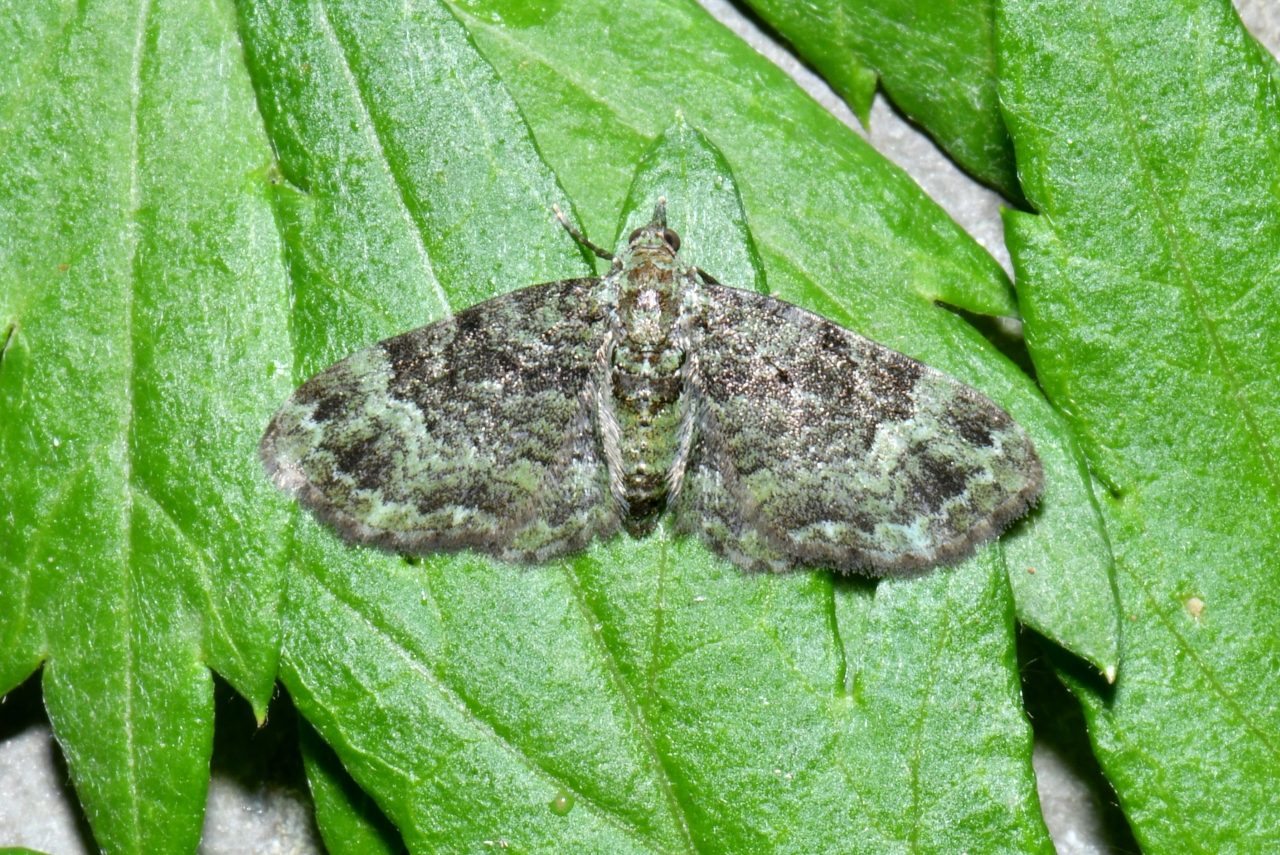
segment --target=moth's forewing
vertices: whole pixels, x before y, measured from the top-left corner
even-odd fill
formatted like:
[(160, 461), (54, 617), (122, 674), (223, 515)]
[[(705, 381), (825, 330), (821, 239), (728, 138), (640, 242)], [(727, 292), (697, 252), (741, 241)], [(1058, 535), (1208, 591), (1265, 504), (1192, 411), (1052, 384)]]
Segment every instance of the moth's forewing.
[(710, 284), (706, 286), (706, 329), (713, 331), (697, 344), (698, 385), (702, 399), (697, 439), (677, 509), (681, 529), (699, 532), (738, 563), (760, 569), (784, 569), (798, 563), (883, 574), (907, 572), (964, 558), (1026, 511), (1043, 490), (1043, 471), (1030, 439), (1004, 410), (976, 391), (939, 372), (795, 306), (761, 294)]
[(413, 554), (472, 547), (516, 561), (540, 560), (584, 547), (592, 536), (611, 533), (618, 525), (617, 513), (608, 497), (608, 476), (597, 452), (592, 410), (586, 394), (608, 326), (607, 313), (596, 296), (599, 279), (578, 279), (536, 285), (489, 300), (436, 323), (381, 342), (330, 367), (302, 385), (277, 413), (261, 443), (262, 460), (276, 483), (350, 541)]

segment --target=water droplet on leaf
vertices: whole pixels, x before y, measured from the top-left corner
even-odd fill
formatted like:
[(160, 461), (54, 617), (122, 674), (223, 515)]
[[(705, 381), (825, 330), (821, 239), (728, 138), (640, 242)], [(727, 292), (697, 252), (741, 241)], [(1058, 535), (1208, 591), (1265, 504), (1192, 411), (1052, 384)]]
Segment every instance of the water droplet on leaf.
[(560, 816), (566, 815), (573, 809), (575, 802), (574, 795), (561, 790), (556, 796), (550, 804), (552, 812)]

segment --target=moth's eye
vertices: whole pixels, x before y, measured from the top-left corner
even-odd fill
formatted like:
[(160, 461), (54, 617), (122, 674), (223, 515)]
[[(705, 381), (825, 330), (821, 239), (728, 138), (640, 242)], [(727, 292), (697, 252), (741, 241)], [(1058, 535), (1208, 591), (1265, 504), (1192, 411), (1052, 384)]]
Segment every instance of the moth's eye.
[(664, 241), (674, 253), (678, 251), (680, 246), (680, 239), (677, 233), (669, 229), (663, 231), (662, 236)]
[(632, 232), (628, 239), (628, 243), (635, 243), (640, 236), (644, 233), (642, 228), (638, 228)]

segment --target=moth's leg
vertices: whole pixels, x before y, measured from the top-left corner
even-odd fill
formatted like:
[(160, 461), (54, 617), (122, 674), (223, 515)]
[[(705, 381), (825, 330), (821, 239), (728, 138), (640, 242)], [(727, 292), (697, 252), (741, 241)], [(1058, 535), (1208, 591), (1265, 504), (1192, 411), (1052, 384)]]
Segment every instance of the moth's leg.
[(700, 268), (695, 267), (692, 268), (696, 275), (700, 277), (705, 283), (713, 285), (723, 285), (719, 281), (705, 271)]
[(615, 336), (611, 333), (606, 339), (597, 356), (594, 369), (588, 384), (587, 394), (595, 415), (594, 421), (608, 475), (610, 496), (619, 513), (625, 516), (628, 512), (628, 502), (625, 497), (624, 474), (621, 451), (621, 429), (613, 408), (612, 397), (612, 373), (610, 369)]
[(574, 225), (570, 223), (557, 204), (553, 204), (553, 210), (557, 219), (570, 235), (581, 245), (591, 251), (600, 258), (607, 260), (616, 265), (620, 261), (614, 254), (605, 250), (588, 240)]
[(683, 340), (681, 344), (689, 355), (681, 372), (683, 388), (681, 394), (679, 425), (677, 431), (677, 448), (673, 463), (667, 474), (668, 496), (668, 507), (674, 506), (680, 497), (698, 432), (697, 423), (701, 416), (702, 402), (701, 382), (698, 373), (696, 345)]

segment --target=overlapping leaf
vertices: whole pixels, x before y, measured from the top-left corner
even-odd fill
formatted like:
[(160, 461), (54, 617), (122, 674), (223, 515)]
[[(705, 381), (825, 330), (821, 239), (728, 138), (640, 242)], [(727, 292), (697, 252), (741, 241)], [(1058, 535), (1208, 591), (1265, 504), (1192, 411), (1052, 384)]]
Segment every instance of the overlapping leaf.
[[(979, 852), (1045, 846), (1028, 775), (1026, 730), (1018, 712), (1010, 638), (1009, 594), (1000, 552), (924, 583), (834, 589), (828, 576), (745, 577), (692, 543), (661, 537), (602, 545), (575, 562), (526, 571), (467, 556), (414, 563), (344, 547), (303, 517), (286, 620), (285, 679), (300, 708), (401, 830), (411, 850), (492, 844), (577, 851), (818, 850), (862, 845), (875, 852), (911, 841), (934, 848), (962, 841)], [(323, 306), (326, 332), (298, 335), (300, 374), (419, 319), (380, 327), (405, 288), (460, 290), (459, 304), (480, 298), (466, 289), (485, 283), (494, 293), (581, 270), (581, 257), (541, 205), (503, 206), (506, 238), (481, 233), (449, 243), (468, 223), (421, 213), (450, 210), (439, 194), (465, 193), (482, 212), (490, 182), (514, 180), (557, 196), (497, 86), (454, 86), (484, 73), (469, 61), (467, 34), (440, 8), (325, 7), (302, 16), (272, 4), (247, 4), (242, 20), (252, 68), (290, 187), (282, 190), (290, 263), (301, 305)], [(664, 186), (688, 243), (729, 270), (754, 271), (731, 178), (696, 133), (685, 129), (652, 154), (644, 196)], [(366, 253), (321, 255), (314, 247), (334, 247), (358, 215), (425, 249), (411, 285), (369, 275)], [(504, 152), (442, 162), (431, 172), (398, 155), (434, 134), (443, 119), (456, 134), (460, 104), (478, 104), (467, 138), (502, 142)], [(634, 164), (652, 143), (640, 135), (612, 171), (620, 185), (585, 191), (591, 200), (606, 192), (612, 213), (607, 227), (577, 205), (593, 234), (614, 235)], [(373, 81), (425, 74), (404, 55), (448, 63), (415, 103), (380, 105)], [(848, 155), (906, 200), (927, 205), (916, 189), (863, 148)], [(986, 305), (1007, 305), (1003, 282), (981, 266), (966, 275), (988, 294)], [(982, 259), (961, 234), (930, 207), (946, 244)], [(323, 303), (336, 282), (361, 295), (363, 305)], [(537, 269), (549, 227), (562, 267)], [(361, 182), (377, 180), (364, 201), (347, 189), (357, 166)], [(918, 254), (909, 231), (882, 237)], [(906, 772), (864, 787), (885, 764)], [(580, 183), (603, 158), (568, 171)], [(531, 259), (527, 270), (494, 270), (513, 259)], [(903, 643), (863, 657), (873, 640)], [(867, 234), (884, 222), (868, 207)], [(453, 272), (431, 281), (425, 267)]]
[(1274, 62), (1244, 30), (1228, 3), (1004, 0), (999, 25), (1003, 94), (1028, 196), (1041, 215), (1009, 215), (1007, 225), (1027, 323), (1028, 342), (1045, 389), (1076, 426), (1104, 489), (1101, 505), (1116, 554), (1124, 630), (1123, 665), (1113, 689), (1066, 670), (1085, 707), (1096, 751), (1144, 848), (1154, 852), (1262, 853), (1280, 846), (1280, 806), (1272, 792), (1280, 757), (1280, 560), (1280, 485), (1274, 438), (1280, 434), (1280, 313), (1280, 115)]
[(797, 52), (817, 69), (866, 124), (878, 81), (899, 109), (924, 128), (947, 153), (974, 176), (1001, 191), (1012, 202), (1022, 201), (1011, 144), (1000, 114), (997, 93), (993, 0), (824, 0), (799, 4), (785, 0), (749, 0), (750, 7), (794, 46)]
[(199, 840), (212, 736), (211, 665), (263, 710), (273, 688), (278, 646), (278, 578), (287, 508), (263, 481), (253, 453), (262, 420), (290, 385), (286, 283), (266, 181), (270, 156), (235, 37), (234, 20), (225, 7), (174, 0), (141, 3), (7, 3), (0, 53), (11, 59), (0, 106), (0, 466), (0, 691), (8, 691), (42, 662), (44, 699), (85, 809), (102, 846), (121, 852), (191, 851)]
[[(145, 5), (24, 6), (12, 31), (18, 83), (3, 85), (2, 296), (0, 585), (4, 683), (15, 683), (45, 660), (47, 703), (101, 842), (122, 851), (189, 851), (198, 832), (209, 746), (209, 664), (264, 709), (274, 668), (277, 567), (290, 554), (285, 676), (301, 707), (418, 850), (523, 841), (554, 850), (819, 849), (849, 847), (1023, 851), (1043, 846), (1012, 669), (1009, 573), (1021, 616), (1106, 668), (1116, 660), (1107, 557), (1071, 436), (1023, 377), (935, 299), (983, 313), (1014, 311), (1000, 270), (901, 175), (690, 4), (578, 4), (547, 20), (530, 7), (244, 2), (235, 10), (159, 0)], [(688, 161), (673, 201), (737, 172), (741, 196), (711, 193), (682, 215), (690, 246), (735, 276), (759, 268), (743, 242), (747, 217), (773, 289), (985, 388), (1032, 430), (1050, 473), (1051, 494), (1028, 525), (963, 569), (875, 589), (838, 585), (822, 574), (744, 578), (694, 544), (665, 537), (604, 545), (575, 563), (525, 572), (468, 557), (417, 564), (342, 546), (303, 516), (291, 536), (284, 505), (262, 480), (252, 451), (261, 427), (290, 384), (356, 348), (495, 293), (588, 269), (548, 210), (569, 195), (593, 235), (615, 232), (636, 164), (680, 110), (725, 152), (706, 167), (704, 143), (684, 139), (650, 163), (648, 174)], [(260, 128), (264, 119), (280, 168), (269, 170)], [(512, 103), (473, 38), (517, 97)]]

